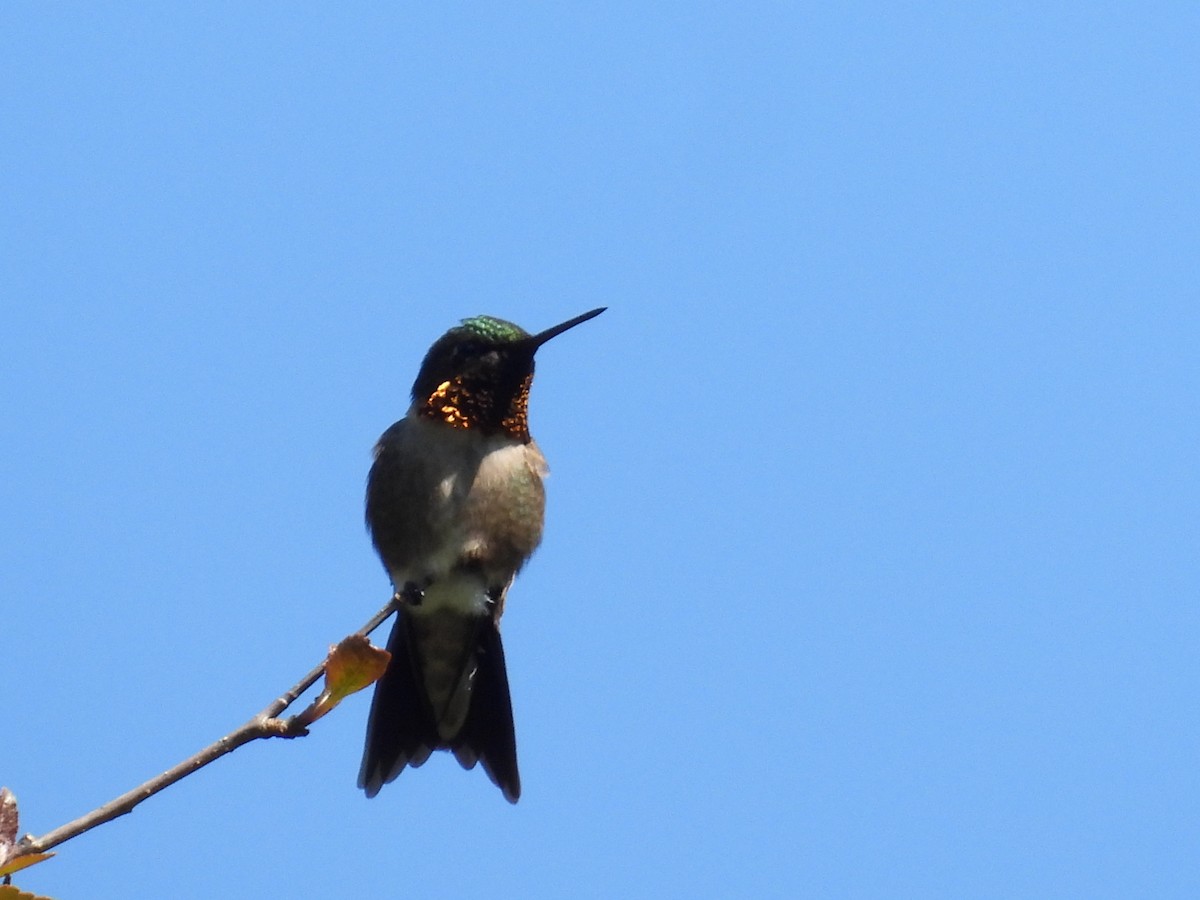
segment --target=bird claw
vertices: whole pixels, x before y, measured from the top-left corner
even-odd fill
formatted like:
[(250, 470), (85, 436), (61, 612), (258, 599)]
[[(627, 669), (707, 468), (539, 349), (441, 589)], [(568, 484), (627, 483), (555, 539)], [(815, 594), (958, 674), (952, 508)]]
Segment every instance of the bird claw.
[(424, 593), (423, 589), (413, 582), (407, 582), (401, 590), (397, 592), (396, 596), (401, 602), (411, 606), (420, 606), (424, 597)]

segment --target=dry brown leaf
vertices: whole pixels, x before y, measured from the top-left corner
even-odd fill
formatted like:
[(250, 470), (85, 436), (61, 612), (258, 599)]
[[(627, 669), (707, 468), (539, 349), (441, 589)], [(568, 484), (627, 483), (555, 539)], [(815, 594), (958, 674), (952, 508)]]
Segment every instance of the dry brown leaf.
[(15, 796), (7, 787), (0, 787), (0, 865), (8, 856), (12, 847), (16, 844), (19, 825), (19, 816), (17, 802)]

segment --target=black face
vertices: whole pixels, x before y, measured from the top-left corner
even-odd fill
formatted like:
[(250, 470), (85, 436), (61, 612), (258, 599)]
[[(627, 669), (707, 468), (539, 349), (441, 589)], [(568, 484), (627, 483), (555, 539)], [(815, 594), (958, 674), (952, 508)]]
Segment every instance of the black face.
[(533, 348), (521, 342), (498, 342), (463, 333), (466, 328), (457, 328), (443, 336), (431, 347), (422, 364), (420, 372), (413, 386), (412, 396), (415, 401), (424, 401), (446, 382), (457, 382), (466, 393), (486, 393), (494, 396), (494, 403), (505, 405), (533, 370)]

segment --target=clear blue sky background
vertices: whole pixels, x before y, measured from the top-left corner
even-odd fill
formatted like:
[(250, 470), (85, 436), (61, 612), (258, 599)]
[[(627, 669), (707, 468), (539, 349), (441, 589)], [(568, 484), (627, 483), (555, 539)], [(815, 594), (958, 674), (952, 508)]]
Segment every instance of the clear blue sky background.
[(77, 841), (18, 883), (62, 898), (326, 896), (1196, 896), (1200, 888), (1198, 449), (1200, 310), (1200, 14), (1192, 3), (768, 4), (439, 5), (435, 13), (389, 4), (93, 4), (7, 3), (0, 15), (0, 304), (0, 590), (4, 693), (0, 780), (19, 795), (25, 829), (42, 834), (173, 764), (254, 714), (385, 602), (389, 589), (360, 521), (371, 444), (402, 413), (421, 354), (457, 318), (490, 312), (536, 330), (601, 304), (610, 311), (545, 348), (532, 401), (532, 425), (552, 466), (546, 541), (511, 593), (505, 627), (525, 794), (513, 808), (485, 778), (440, 755), (367, 801), (354, 787), (369, 696), (357, 695), (302, 741), (253, 744)]

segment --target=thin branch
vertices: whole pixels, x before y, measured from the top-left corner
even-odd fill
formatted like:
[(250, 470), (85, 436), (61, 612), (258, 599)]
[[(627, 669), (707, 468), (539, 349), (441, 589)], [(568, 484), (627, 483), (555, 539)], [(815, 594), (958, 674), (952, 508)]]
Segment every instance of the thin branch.
[[(323, 661), (296, 684), (246, 723), (176, 766), (94, 810), (36, 839), (26, 836), (15, 848), (11, 858), (46, 851), (101, 824), (129, 813), (143, 801), (215, 760), (254, 740), (275, 737), (295, 738), (308, 732), (296, 715), (283, 720), (277, 717), (321, 677), (326, 666)], [(362, 636), (368, 635), (388, 618), (395, 609), (395, 597), (355, 634)]]

